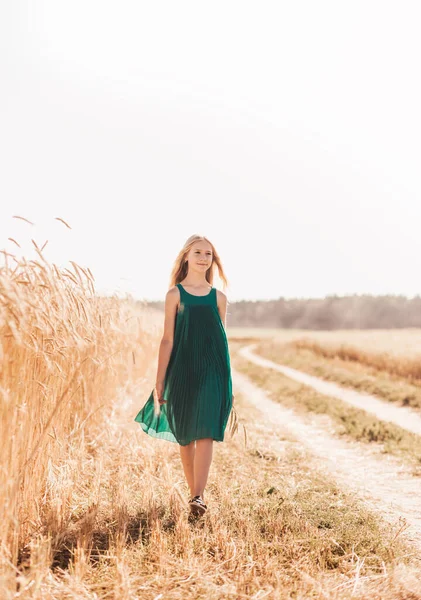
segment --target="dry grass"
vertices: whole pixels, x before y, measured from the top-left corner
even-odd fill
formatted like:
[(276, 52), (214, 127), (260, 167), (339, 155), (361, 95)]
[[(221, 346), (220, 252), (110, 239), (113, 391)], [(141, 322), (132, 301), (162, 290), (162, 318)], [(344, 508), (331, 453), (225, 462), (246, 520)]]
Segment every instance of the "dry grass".
[(250, 328), (229, 327), (228, 332), (230, 338), (252, 338), (252, 341), (270, 339), (280, 343), (286, 343), (305, 338), (316, 342), (325, 347), (337, 347), (344, 345), (355, 347), (367, 353), (379, 354), (386, 353), (390, 356), (402, 357), (404, 360), (413, 358), (420, 359), (421, 355), (421, 328), (383, 330), (379, 329), (369, 330), (349, 330), (315, 331), (298, 329)]
[[(222, 444), (216, 444), (206, 495), (211, 510), (204, 520), (193, 524), (187, 518), (187, 491), (177, 445), (147, 437), (132, 419), (149, 395), (154, 375), (162, 319), (126, 300), (96, 297), (91, 272), (73, 263), (73, 268), (65, 271), (47, 263), (39, 249), (39, 260), (4, 266), (0, 272), (0, 328), (3, 357), (1, 375), (0, 499), (1, 503), (0, 598), (42, 600), (72, 598), (130, 600), (137, 598), (353, 598), (394, 599), (419, 597), (420, 589), (415, 566), (399, 535), (399, 526), (392, 528), (383, 524), (351, 496), (337, 488), (295, 443), (259, 421), (259, 415), (241, 396), (235, 397), (240, 421), (237, 435)], [(284, 444), (282, 453), (274, 442)]]
[(385, 372), (389, 374), (421, 385), (421, 364), (419, 356), (414, 358), (399, 356), (393, 356), (386, 352), (368, 352), (356, 346), (345, 344), (326, 346), (312, 340), (303, 338), (292, 343), (298, 349), (305, 349), (309, 350), (316, 355), (331, 359), (337, 358), (367, 366), (381, 372)]
[[(416, 569), (399, 535), (399, 524), (394, 527), (384, 525), (351, 495), (343, 492), (319, 470), (313, 460), (292, 440), (283, 438), (282, 434), (260, 424), (258, 413), (239, 395), (235, 398), (241, 419), (239, 434), (216, 447), (207, 490), (209, 513), (203, 521), (192, 523), (187, 520), (186, 491), (177, 445), (149, 438), (134, 424), (127, 426), (127, 416), (133, 409), (133, 402), (126, 398), (111, 415), (109, 428), (98, 442), (97, 450), (102, 462), (102, 493), (96, 495), (96, 513), (94, 518), (85, 507), (53, 548), (49, 536), (40, 536), (34, 540), (26, 569), (20, 577), (22, 597), (41, 598), (164, 598), (175, 599), (216, 598), (365, 598), (369, 593), (374, 598), (392, 599), (409, 597), (410, 591), (420, 590)], [(94, 469), (92, 461), (85, 464), (85, 483), (80, 485), (79, 498), (72, 501), (79, 505), (89, 496), (90, 480)], [(243, 425), (247, 426), (247, 444), (243, 433)], [(283, 447), (281, 452), (274, 446), (280, 441)]]

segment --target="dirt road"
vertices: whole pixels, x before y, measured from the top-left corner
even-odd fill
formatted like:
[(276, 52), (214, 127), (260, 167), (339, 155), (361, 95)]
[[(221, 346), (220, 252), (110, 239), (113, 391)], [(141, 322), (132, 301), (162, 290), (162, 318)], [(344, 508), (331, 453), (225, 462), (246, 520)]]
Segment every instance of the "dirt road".
[(392, 422), (406, 430), (416, 434), (421, 435), (421, 416), (416, 412), (407, 407), (397, 406), (392, 403), (382, 400), (370, 394), (362, 393), (356, 391), (302, 372), (293, 368), (270, 361), (254, 353), (253, 351), (256, 345), (250, 345), (239, 350), (240, 355), (256, 364), (266, 368), (274, 369), (288, 377), (311, 387), (324, 395), (337, 398), (355, 407), (366, 411), (373, 414), (380, 420), (385, 421)]
[[(261, 412), (263, 418), (273, 429), (272, 450), (283, 449), (279, 434), (283, 431), (290, 434), (320, 460), (320, 466), (330, 471), (338, 482), (351, 489), (373, 509), (396, 527), (400, 521), (405, 525), (405, 537), (417, 546), (421, 552), (421, 480), (411, 475), (410, 468), (402, 464), (395, 458), (385, 455), (377, 455), (372, 449), (357, 442), (346, 442), (329, 433), (320, 423), (320, 415), (308, 418), (302, 417), (269, 398), (265, 391), (257, 386), (242, 374), (233, 369), (234, 386)], [(255, 360), (249, 352), (242, 352), (251, 360)]]

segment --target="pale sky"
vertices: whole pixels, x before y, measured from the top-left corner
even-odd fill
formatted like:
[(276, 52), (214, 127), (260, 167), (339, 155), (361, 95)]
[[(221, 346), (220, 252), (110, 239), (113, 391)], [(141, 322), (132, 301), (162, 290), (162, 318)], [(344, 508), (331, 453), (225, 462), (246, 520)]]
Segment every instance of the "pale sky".
[[(164, 299), (174, 258), (192, 233), (206, 234), (216, 246), (230, 282), (229, 300), (304, 297), (358, 293), (415, 295), (421, 293), (421, 157), (420, 10), (417, 2), (358, 1), (192, 2), (124, 0), (42, 0), (3, 0), (0, 9), (0, 249), (18, 251), (8, 236), (21, 242), (28, 257), (31, 237), (41, 245), (48, 239), (45, 258), (67, 267), (69, 259), (92, 269), (98, 292), (130, 294), (137, 298)], [(21, 215), (37, 223), (34, 227), (11, 216)], [(73, 228), (69, 230), (54, 217), (64, 218)]]

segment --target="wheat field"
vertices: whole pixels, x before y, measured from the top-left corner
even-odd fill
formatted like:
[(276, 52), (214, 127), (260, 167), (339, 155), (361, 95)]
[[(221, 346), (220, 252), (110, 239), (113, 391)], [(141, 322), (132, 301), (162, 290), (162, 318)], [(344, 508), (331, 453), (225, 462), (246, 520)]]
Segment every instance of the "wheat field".
[[(373, 598), (398, 599), (421, 598), (418, 555), (402, 533), (405, 528), (400, 521), (390, 524), (349, 490), (335, 482), (312, 453), (285, 431), (265, 420), (243, 391), (235, 394), (239, 421), (237, 432), (216, 446), (207, 489), (210, 511), (202, 521), (193, 525), (187, 518), (187, 493), (177, 445), (147, 437), (132, 419), (148, 397), (154, 379), (163, 315), (129, 299), (97, 296), (93, 273), (73, 262), (68, 270), (49, 264), (36, 244), (38, 259), (29, 261), (6, 256), (0, 275), (1, 378), (1, 475), (0, 586), (2, 599), (111, 598), (116, 599), (213, 598)], [(228, 331), (233, 366), (298, 410), (320, 410), (321, 402), (305, 398), (303, 390), (275, 381), (237, 356), (247, 336), (262, 343), (261, 352), (281, 360), (300, 360), (301, 368), (311, 370), (322, 359), (326, 373), (339, 358), (328, 353), (332, 346), (321, 337), (313, 338), (319, 346), (286, 347), (284, 342), (301, 337), (281, 332), (265, 333)], [(415, 386), (408, 370), (395, 370), (396, 365), (412, 364), (412, 355), (402, 341), (402, 350), (381, 368), (391, 370), (390, 376)], [(362, 353), (352, 361), (373, 374), (373, 350), (355, 333), (344, 340)], [(269, 336), (274, 346), (264, 346)], [(339, 359), (351, 364), (348, 356)]]

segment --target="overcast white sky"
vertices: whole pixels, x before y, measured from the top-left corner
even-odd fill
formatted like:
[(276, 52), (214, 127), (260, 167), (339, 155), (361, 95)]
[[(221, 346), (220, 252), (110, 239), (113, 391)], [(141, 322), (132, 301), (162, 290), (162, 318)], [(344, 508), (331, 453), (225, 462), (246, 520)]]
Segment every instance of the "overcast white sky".
[[(421, 177), (420, 11), (417, 2), (358, 1), (194, 2), (62, 0), (3, 0), (0, 11), (0, 248), (17, 251), (9, 236), (22, 243), (27, 256), (31, 237), (41, 245), (48, 239), (45, 257), (66, 267), (70, 259), (93, 270), (98, 291), (129, 293), (139, 298), (162, 299), (166, 293), (172, 264), (184, 241), (193, 233), (204, 233), (215, 243), (230, 281), (229, 300), (287, 297), (320, 297), (326, 294), (387, 293), (421, 294)], [(37, 223), (34, 227), (11, 216), (19, 214)], [(73, 227), (70, 231), (54, 217), (62, 217)]]

